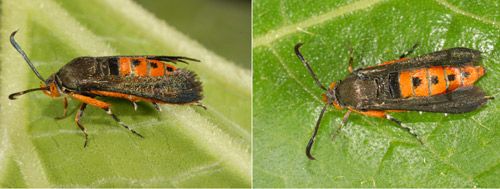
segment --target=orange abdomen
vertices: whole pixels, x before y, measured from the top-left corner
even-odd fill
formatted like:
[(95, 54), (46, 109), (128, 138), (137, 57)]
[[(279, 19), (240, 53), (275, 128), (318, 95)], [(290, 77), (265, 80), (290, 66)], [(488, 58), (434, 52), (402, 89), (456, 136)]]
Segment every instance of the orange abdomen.
[(405, 98), (412, 97), (418, 97), (429, 96), (446, 93), (457, 89), (458, 88), (473, 85), (478, 79), (484, 75), (484, 68), (480, 66), (468, 66), (460, 67), (438, 66), (428, 68), (424, 68), (413, 70), (404, 71), (399, 73), (399, 82), (401, 93), (401, 97)]
[(157, 60), (153, 60), (145, 58), (120, 57), (118, 61), (119, 66), (119, 70), (120, 76), (126, 76), (130, 75), (135, 76), (151, 76), (155, 77), (159, 76), (163, 76), (172, 72), (177, 69), (173, 65), (167, 64)]

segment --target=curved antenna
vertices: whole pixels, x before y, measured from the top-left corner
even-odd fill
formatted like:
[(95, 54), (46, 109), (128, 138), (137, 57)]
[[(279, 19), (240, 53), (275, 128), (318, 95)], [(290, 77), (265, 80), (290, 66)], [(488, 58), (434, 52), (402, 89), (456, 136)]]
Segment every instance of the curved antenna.
[(28, 64), (35, 74), (41, 81), (45, 82), (45, 80), (36, 69), (26, 54), (21, 48), (17, 42), (15, 41), (14, 37), (17, 32), (17, 30), (10, 35), (10, 41), (13, 46), (22, 56)]
[(313, 144), (314, 144), (315, 139), (318, 131), (321, 120), (328, 106), (328, 104), (326, 104), (323, 108), (316, 123), (316, 127), (315, 125), (314, 131), (307, 145), (306, 149), (306, 153), (307, 157), (311, 160), (315, 160), (315, 159), (311, 154), (310, 152)]
[(29, 89), (27, 90), (15, 93), (10, 94), (8, 97), (10, 100), (16, 100), (16, 97), (30, 92), (41, 90), (49, 90), (49, 88), (47, 87), (42, 87), (40, 88)]
[(326, 91), (327, 91), (326, 87), (323, 85), (321, 83), (314, 72), (313, 71), (309, 64), (304, 58), (299, 49), (303, 44), (301, 43), (297, 43), (299, 44), (296, 44), (295, 48), (294, 48), (296, 56), (298, 57), (307, 69), (308, 70), (310, 74), (313, 78), (318, 86), (322, 89)]

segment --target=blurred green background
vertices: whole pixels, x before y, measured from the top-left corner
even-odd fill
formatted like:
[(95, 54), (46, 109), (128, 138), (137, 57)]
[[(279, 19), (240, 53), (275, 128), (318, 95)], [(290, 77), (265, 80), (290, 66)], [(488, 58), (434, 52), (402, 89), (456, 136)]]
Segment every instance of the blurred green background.
[[(150, 0), (137, 0), (135, 1), (159, 18), (163, 20), (183, 33), (188, 35), (202, 44), (207, 48), (224, 57), (244, 68), (250, 69), (251, 65), (251, 0), (170, 0), (166, 1)], [(164, 7), (172, 7), (167, 9)]]

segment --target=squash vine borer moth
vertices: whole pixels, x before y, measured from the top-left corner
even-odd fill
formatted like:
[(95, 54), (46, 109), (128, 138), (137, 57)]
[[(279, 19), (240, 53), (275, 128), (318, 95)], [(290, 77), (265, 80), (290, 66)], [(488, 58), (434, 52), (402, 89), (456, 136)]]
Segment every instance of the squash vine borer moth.
[(337, 109), (347, 109), (341, 124), (337, 130), (338, 133), (342, 126), (346, 124), (352, 111), (363, 115), (388, 119), (415, 137), (421, 143), (420, 139), (408, 128), (403, 126), (400, 121), (386, 113), (391, 112), (414, 111), (450, 113), (463, 113), (472, 111), (480, 107), (494, 97), (488, 96), (479, 88), (473, 85), (485, 73), (485, 69), (477, 64), (481, 59), (481, 51), (460, 47), (435, 52), (414, 58), (405, 57), (413, 52), (417, 45), (407, 52), (401, 55), (399, 59), (385, 62), (380, 65), (352, 70), (353, 59), (352, 54), (352, 49), (350, 50), (349, 67), (350, 74), (343, 80), (331, 83), (327, 88), (321, 83), (312, 69), (299, 50), (303, 44), (299, 43), (294, 48), (296, 55), (306, 68), (318, 87), (325, 91), (321, 98), (325, 103), (317, 121), (312, 135), (306, 147), (306, 154), (309, 159), (314, 160), (311, 151), (323, 115), (329, 105), (333, 105)]
[(85, 127), (79, 122), (87, 105), (95, 106), (103, 110), (122, 126), (138, 136), (143, 138), (143, 136), (125, 124), (111, 111), (110, 104), (97, 99), (94, 97), (109, 97), (125, 99), (131, 101), (137, 110), (137, 101), (151, 102), (158, 111), (162, 111), (157, 104), (191, 104), (200, 106), (206, 108), (199, 102), (202, 98), (202, 85), (194, 72), (184, 69), (179, 69), (166, 62), (175, 63), (179, 62), (187, 64), (190, 61), (200, 62), (198, 60), (180, 56), (155, 56), (151, 55), (135, 56), (76, 57), (64, 66), (57, 72), (51, 75), (48, 79), (44, 79), (31, 62), (26, 54), (15, 40), (14, 37), (17, 31), (14, 31), (10, 36), (10, 41), (13, 46), (22, 56), (35, 74), (42, 82), (41, 87), (14, 93), (9, 95), (9, 100), (14, 100), (18, 96), (29, 92), (42, 90), (46, 95), (53, 97), (64, 96), (64, 115), (57, 118), (64, 118), (67, 114), (67, 98), (68, 96), (81, 102), (81, 104), (75, 118), (76, 123), (83, 133), (85, 138), (84, 147), (86, 147), (88, 142), (88, 135)]

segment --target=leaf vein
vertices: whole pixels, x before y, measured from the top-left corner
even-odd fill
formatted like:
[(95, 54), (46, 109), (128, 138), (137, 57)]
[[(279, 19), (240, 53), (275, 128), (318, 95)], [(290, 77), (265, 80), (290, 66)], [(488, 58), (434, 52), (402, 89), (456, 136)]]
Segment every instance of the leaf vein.
[(342, 6), (332, 10), (324, 14), (318, 15), (310, 18), (301, 22), (289, 25), (284, 26), (275, 30), (273, 30), (263, 35), (258, 37), (253, 40), (253, 48), (258, 47), (264, 45), (268, 45), (274, 41), (288, 35), (302, 30), (306, 28), (321, 24), (325, 22), (344, 15), (355, 12), (359, 10), (363, 10), (383, 1), (385, 0), (361, 0), (353, 3)]
[(452, 11), (458, 14), (460, 14), (464, 16), (469, 17), (487, 24), (490, 24), (496, 27), (500, 27), (500, 23), (493, 20), (488, 19), (471, 13), (463, 10), (453, 5), (445, 0), (434, 0), (438, 3)]

